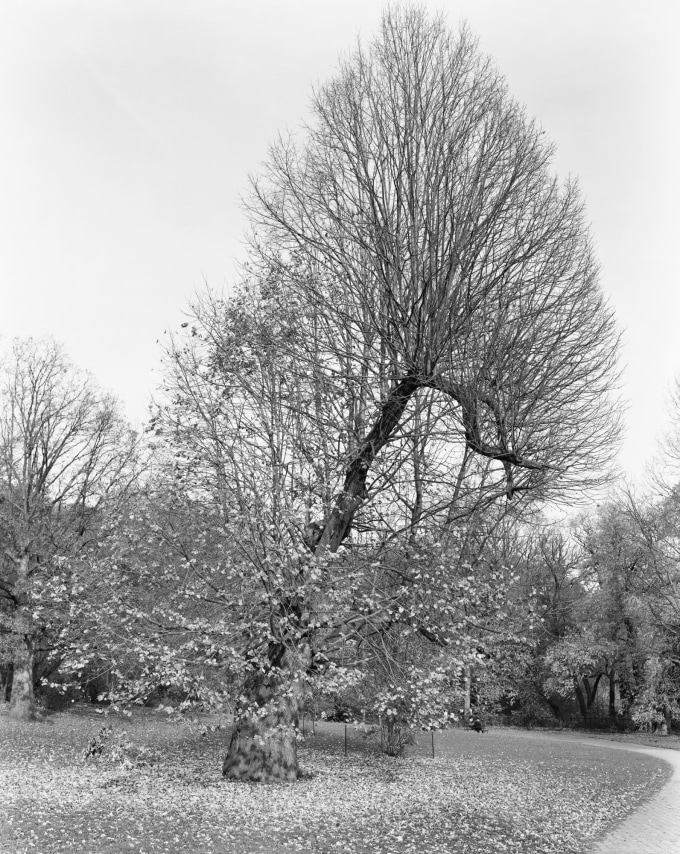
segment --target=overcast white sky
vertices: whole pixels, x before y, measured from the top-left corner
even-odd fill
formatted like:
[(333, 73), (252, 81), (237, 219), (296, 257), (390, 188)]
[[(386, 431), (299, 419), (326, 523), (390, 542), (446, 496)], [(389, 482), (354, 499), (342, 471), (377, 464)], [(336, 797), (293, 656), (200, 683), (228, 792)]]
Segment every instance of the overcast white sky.
[[(241, 255), (245, 225), (238, 201), (278, 129), (296, 126), (307, 110), (311, 84), (332, 74), (339, 53), (374, 32), (384, 3), (376, 0), (71, 0), (0, 0), (0, 335), (54, 335), (76, 361), (121, 398), (132, 420), (141, 420), (155, 384), (163, 332), (178, 326), (190, 295), (206, 281), (216, 289), (234, 281), (234, 259)], [(621, 466), (632, 476), (639, 476), (666, 421), (664, 394), (680, 370), (680, 289), (677, 282), (678, 200), (680, 196), (680, 63), (675, 0), (569, 0), (465, 0), (444, 3), (432, 1), (424, 5), (445, 12), (454, 27), (464, 17), (506, 77), (511, 90), (558, 145), (557, 172), (579, 175), (603, 268), (602, 284), (624, 328), (624, 393), (630, 402)]]

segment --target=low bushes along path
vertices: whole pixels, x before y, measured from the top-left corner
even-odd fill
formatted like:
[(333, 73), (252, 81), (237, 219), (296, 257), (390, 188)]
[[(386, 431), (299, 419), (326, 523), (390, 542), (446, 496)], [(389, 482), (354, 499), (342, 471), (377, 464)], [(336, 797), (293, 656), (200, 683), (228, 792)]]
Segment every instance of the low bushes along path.
[[(214, 727), (217, 718), (175, 722), (153, 712), (138, 713), (131, 721), (112, 715), (106, 721), (89, 710), (73, 711), (32, 724), (17, 723), (0, 714), (0, 851), (4, 854), (63, 854), (123, 854), (237, 854), (299, 852), (366, 854), (585, 854), (674, 853), (679, 847), (647, 848), (616, 842), (612, 849), (605, 833), (651, 797), (633, 820), (640, 822), (648, 809), (656, 826), (662, 823), (665, 800), (675, 792), (676, 780), (663, 790), (671, 774), (665, 751), (613, 750), (609, 742), (498, 729), (480, 735), (460, 728), (436, 734), (433, 761), (429, 734), (423, 734), (406, 759), (396, 760), (379, 755), (379, 745), (348, 728), (349, 749), (345, 756), (342, 724), (320, 724), (299, 748), (304, 778), (290, 786), (229, 783), (219, 773), (229, 731)], [(105, 722), (113, 727), (101, 758), (84, 760), (83, 751)], [(625, 821), (614, 833), (631, 833)]]

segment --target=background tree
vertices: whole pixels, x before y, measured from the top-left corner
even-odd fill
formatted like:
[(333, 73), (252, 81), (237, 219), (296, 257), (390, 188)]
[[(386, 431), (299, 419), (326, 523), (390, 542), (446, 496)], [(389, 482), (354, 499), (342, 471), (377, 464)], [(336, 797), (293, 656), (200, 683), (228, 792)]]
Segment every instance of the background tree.
[(75, 614), (81, 589), (71, 570), (71, 561), (88, 547), (103, 509), (112, 498), (123, 493), (133, 474), (135, 439), (118, 413), (114, 399), (98, 392), (90, 377), (76, 370), (55, 342), (17, 339), (2, 355), (0, 387), (0, 527), (3, 549), (0, 567), (0, 598), (2, 602), (2, 630), (13, 673), (10, 707), (12, 716), (24, 718), (34, 716), (34, 684), (36, 660), (43, 663), (65, 641), (69, 616)]
[(640, 644), (644, 650), (641, 680), (643, 687), (632, 705), (632, 717), (638, 724), (660, 728), (665, 733), (670, 731), (672, 720), (680, 718), (680, 682), (678, 678), (680, 663), (680, 555), (678, 547), (679, 522), (677, 490), (663, 485), (659, 492), (640, 501), (629, 494), (621, 503), (620, 512), (626, 517), (640, 554), (640, 564), (635, 590), (639, 627)]
[(580, 533), (586, 558), (584, 565), (584, 581), (589, 587), (589, 602), (582, 618), (595, 642), (601, 647), (599, 671), (609, 680), (609, 714), (613, 720), (616, 716), (616, 693), (620, 696), (621, 712), (628, 711), (639, 689), (645, 654), (642, 642), (646, 617), (639, 596), (647, 562), (644, 546), (636, 532), (630, 515), (621, 504), (612, 502), (600, 508), (596, 516), (584, 522)]

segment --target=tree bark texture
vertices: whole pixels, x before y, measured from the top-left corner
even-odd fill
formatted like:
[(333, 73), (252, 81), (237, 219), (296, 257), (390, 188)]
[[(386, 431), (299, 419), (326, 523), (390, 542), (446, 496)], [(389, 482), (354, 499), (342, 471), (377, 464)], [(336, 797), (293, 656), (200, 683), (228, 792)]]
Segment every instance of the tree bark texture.
[(269, 648), (268, 665), (265, 670), (253, 670), (247, 677), (241, 693), (245, 701), (236, 709), (232, 735), (222, 770), (223, 776), (235, 780), (257, 782), (291, 782), (296, 780), (299, 772), (297, 754), (297, 727), (305, 693), (304, 676), (300, 668), (311, 665), (311, 650), (306, 643), (293, 652), (281, 643), (272, 643)]
[(10, 717), (19, 720), (33, 720), (36, 716), (36, 708), (33, 684), (33, 663), (34, 655), (32, 639), (27, 635), (18, 641), (14, 658), (13, 677), (9, 711)]
[(26, 549), (17, 562), (16, 605), (12, 620), (14, 637), (13, 674), (9, 711), (12, 718), (20, 720), (30, 720), (36, 717), (36, 709), (33, 685), (34, 657), (34, 645), (32, 631), (32, 622), (28, 607), (28, 594), (30, 559), (28, 551)]

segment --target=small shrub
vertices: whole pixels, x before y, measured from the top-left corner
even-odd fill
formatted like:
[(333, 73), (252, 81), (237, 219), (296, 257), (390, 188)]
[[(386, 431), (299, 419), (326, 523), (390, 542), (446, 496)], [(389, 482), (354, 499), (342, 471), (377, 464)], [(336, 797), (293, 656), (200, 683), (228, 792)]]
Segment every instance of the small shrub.
[(113, 726), (109, 725), (101, 728), (89, 742), (82, 755), (84, 759), (100, 759), (111, 764), (119, 764), (126, 768), (146, 766), (156, 763), (158, 757), (156, 751), (147, 746), (134, 743), (127, 738), (125, 730), (115, 734)]

